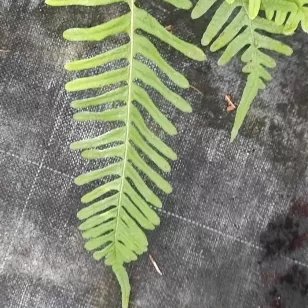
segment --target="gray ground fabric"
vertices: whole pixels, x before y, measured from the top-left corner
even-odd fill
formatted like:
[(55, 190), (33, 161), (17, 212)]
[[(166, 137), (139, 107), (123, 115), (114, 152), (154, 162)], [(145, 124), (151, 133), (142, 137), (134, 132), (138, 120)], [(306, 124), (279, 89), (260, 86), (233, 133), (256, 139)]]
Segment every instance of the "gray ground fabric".
[[(193, 86), (201, 91), (202, 95), (192, 89), (179, 92), (193, 105), (193, 113), (185, 114), (175, 110), (153, 91), (157, 103), (175, 124), (179, 132), (176, 137), (163, 137), (176, 151), (179, 158), (172, 166), (172, 172), (166, 176), (175, 190), (169, 195), (161, 195), (164, 207), (160, 212), (161, 224), (155, 231), (148, 233), (149, 251), (128, 267), (132, 288), (130, 307), (153, 308), (301, 308), (308, 307), (308, 249), (306, 243), (308, 212), (308, 164), (308, 36), (300, 31), (294, 37), (282, 39), (294, 48), (294, 55), (290, 58), (274, 55), (278, 65), (272, 72), (273, 79), (260, 94), (253, 105), (237, 140), (229, 145), (229, 136), (235, 114), (225, 112), (224, 95), (229, 94), (238, 102), (246, 79), (241, 73), (241, 63), (237, 58), (224, 68), (216, 66), (219, 54), (208, 54), (208, 62), (198, 63), (189, 60), (159, 41), (154, 40), (165, 58), (177, 69), (185, 74)], [(0, 0), (0, 130), (0, 308), (113, 308), (120, 307), (120, 291), (114, 275), (102, 262), (97, 262), (83, 249), (84, 242), (78, 230), (77, 211), (83, 207), (79, 199), (88, 188), (74, 186), (73, 177), (94, 166), (79, 158), (79, 153), (70, 152), (69, 143), (102, 131), (102, 124), (76, 124), (72, 119), (73, 111), (69, 102), (83, 94), (67, 94), (63, 85), (76, 75), (64, 71), (63, 65), (70, 60), (90, 56), (117, 45), (126, 37), (118, 36), (99, 43), (71, 43), (63, 41), (62, 32), (69, 27), (96, 25), (126, 11), (126, 5), (112, 5), (102, 8), (66, 7), (58, 8), (47, 7), (42, 0)], [(195, 21), (190, 20), (189, 12), (183, 12), (160, 2), (162, 1), (138, 1), (165, 26), (172, 24), (175, 34), (195, 44), (199, 42), (208, 17)], [(158, 275), (149, 258), (150, 253), (164, 275)], [(166, 79), (168, 87), (173, 85)]]

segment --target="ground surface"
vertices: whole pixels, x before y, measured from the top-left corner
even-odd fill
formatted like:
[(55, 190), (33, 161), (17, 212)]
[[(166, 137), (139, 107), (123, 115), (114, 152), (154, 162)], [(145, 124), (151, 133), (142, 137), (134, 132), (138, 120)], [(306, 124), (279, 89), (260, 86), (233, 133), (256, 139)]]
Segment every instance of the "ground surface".
[[(163, 44), (159, 45), (165, 58), (187, 76), (193, 86), (199, 89), (203, 95), (193, 90), (183, 91), (183, 96), (192, 103), (194, 113), (187, 115), (165, 105), (164, 110), (177, 126), (179, 134), (167, 141), (177, 152), (179, 159), (174, 164), (169, 179), (174, 189), (173, 194), (162, 196), (164, 206), (161, 212), (161, 226), (149, 235), (149, 251), (162, 271), (162, 277), (157, 273), (146, 254), (129, 266), (132, 288), (131, 307), (152, 308), (210, 308), (307, 307), (308, 272), (308, 248), (306, 244), (308, 228), (308, 159), (308, 36), (300, 32), (288, 40), (294, 49), (294, 56), (290, 58), (276, 57), (279, 65), (272, 73), (274, 79), (260, 95), (254, 104), (237, 140), (231, 146), (228, 141), (234, 114), (225, 114), (223, 96), (229, 93), (238, 101), (244, 84), (240, 62), (235, 60), (227, 68), (219, 68), (216, 64), (218, 55), (208, 54), (208, 62), (196, 63), (186, 59)], [(120, 12), (113, 6), (102, 8), (53, 8), (45, 6), (42, 0), (1, 0), (0, 5), (0, 49), (9, 51), (0, 53), (0, 296), (1, 308), (92, 308), (96, 307), (113, 308), (120, 307), (120, 294), (117, 283), (111, 271), (101, 262), (95, 262), (83, 247), (84, 243), (77, 229), (78, 223), (76, 212), (82, 207), (80, 198), (86, 189), (75, 186), (71, 179), (89, 166), (77, 154), (69, 152), (69, 143), (94, 131), (98, 127), (80, 126), (73, 123), (70, 102), (75, 97), (64, 92), (64, 83), (73, 77), (63, 71), (63, 64), (69, 60), (94, 54), (119, 41), (113, 39), (101, 44), (71, 44), (62, 40), (62, 31), (69, 27), (95, 25)], [(179, 12), (157, 1), (142, 1), (142, 5), (166, 26), (172, 24), (174, 33), (198, 45), (206, 19), (191, 22), (188, 13)]]

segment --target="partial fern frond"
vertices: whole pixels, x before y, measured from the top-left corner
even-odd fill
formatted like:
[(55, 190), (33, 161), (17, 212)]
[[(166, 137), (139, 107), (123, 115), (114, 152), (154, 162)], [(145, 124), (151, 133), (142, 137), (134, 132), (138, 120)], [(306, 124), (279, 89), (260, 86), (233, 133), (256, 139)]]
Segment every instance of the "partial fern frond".
[(293, 34), (298, 27), (300, 23), (302, 27), (303, 31), (308, 32), (308, 0), (285, 0), (281, 1), (263, 0), (262, 3), (262, 7), (265, 11), (267, 19), (274, 20), (276, 24), (280, 25), (284, 25), (283, 33), (287, 35)]
[[(261, 6), (261, 0), (248, 0), (248, 15), (250, 19), (254, 19), (258, 14)], [(226, 0), (226, 2), (230, 4), (234, 3), (235, 0)]]
[[(143, 229), (152, 230), (160, 223), (159, 217), (149, 204), (158, 208), (162, 206), (160, 199), (146, 183), (142, 176), (146, 177), (165, 193), (170, 193), (172, 189), (169, 183), (142, 158), (140, 152), (163, 172), (168, 172), (171, 168), (167, 159), (175, 160), (177, 156), (174, 151), (149, 129), (134, 102), (140, 103), (157, 124), (167, 133), (171, 135), (176, 134), (176, 128), (158, 109), (144, 88), (139, 85), (138, 80), (153, 88), (171, 104), (185, 112), (191, 112), (191, 106), (180, 96), (169, 89), (149, 67), (135, 57), (139, 54), (153, 62), (179, 87), (188, 88), (189, 84), (185, 77), (173, 69), (161, 56), (152, 42), (142, 35), (135, 32), (139, 29), (158, 38), (192, 59), (203, 61), (206, 55), (198, 48), (178, 38), (161, 26), (157, 20), (142, 9), (136, 7), (133, 0), (46, 0), (47, 4), (56, 6), (69, 5), (83, 5), (88, 6), (103, 5), (126, 1), (130, 9), (128, 13), (97, 26), (80, 29), (70, 29), (64, 32), (64, 38), (70, 41), (101, 41), (110, 36), (121, 33), (126, 33), (130, 39), (129, 43), (91, 58), (72, 62), (65, 66), (67, 70), (78, 71), (92, 68), (121, 59), (127, 60), (127, 66), (92, 76), (77, 79), (66, 84), (66, 91), (78, 91), (106, 87), (106, 94), (75, 101), (71, 105), (77, 109), (101, 106), (114, 102), (123, 102), (120, 106), (107, 108), (103, 111), (80, 111), (74, 115), (74, 119), (79, 122), (89, 121), (116, 122), (120, 126), (99, 136), (75, 142), (70, 146), (74, 150), (82, 150), (82, 157), (89, 160), (100, 159), (117, 158), (116, 161), (100, 169), (83, 174), (76, 178), (76, 184), (81, 185), (100, 180), (104, 182), (82, 197), (81, 201), (88, 206), (78, 212), (78, 218), (84, 221), (79, 227), (83, 236), (87, 241), (85, 248), (94, 252), (93, 256), (97, 260), (104, 258), (107, 265), (111, 266), (119, 282), (122, 292), (122, 308), (128, 307), (130, 288), (128, 276), (123, 264), (136, 260), (138, 256), (147, 250), (148, 242)], [(192, 4), (186, 0), (164, 0), (180, 8), (189, 8)], [(118, 86), (115, 90), (108, 90), (110, 85)]]
[[(264, 81), (268, 81), (272, 78), (265, 68), (274, 68), (276, 65), (275, 59), (264, 53), (264, 49), (272, 50), (285, 55), (291, 55), (293, 49), (277, 40), (268, 37), (263, 33), (280, 34), (283, 32), (283, 26), (276, 25), (274, 22), (258, 16), (252, 21), (249, 17), (249, 3), (241, 0), (236, 0), (230, 5), (224, 0), (213, 16), (202, 38), (202, 44), (207, 45), (211, 44), (210, 50), (214, 52), (227, 46), (219, 60), (218, 65), (225, 65), (239, 52), (245, 47), (248, 47), (242, 55), (241, 60), (246, 64), (243, 69), (243, 72), (248, 74), (247, 82), (237, 111), (235, 121), (231, 135), (231, 142), (236, 137), (252, 102), (260, 89), (264, 89), (265, 85)], [(199, 0), (192, 13), (192, 18), (198, 18), (207, 12), (213, 4), (221, 0)], [(228, 22), (229, 18), (233, 12), (237, 14), (229, 24)], [(217, 39), (212, 40), (220, 33)], [(258, 30), (264, 31), (261, 34)]]

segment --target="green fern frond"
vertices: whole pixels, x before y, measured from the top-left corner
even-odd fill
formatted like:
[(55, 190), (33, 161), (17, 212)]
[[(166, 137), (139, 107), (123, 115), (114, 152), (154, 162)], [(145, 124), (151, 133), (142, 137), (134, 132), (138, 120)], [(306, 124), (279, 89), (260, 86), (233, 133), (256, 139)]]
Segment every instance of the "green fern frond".
[(283, 33), (287, 35), (293, 34), (298, 27), (300, 23), (302, 27), (303, 31), (308, 32), (308, 0), (286, 0), (280, 1), (266, 0), (262, 0), (262, 9), (265, 10), (266, 18), (270, 20), (274, 20), (276, 24), (280, 25), (284, 25)]
[[(263, 33), (266, 32), (273, 34), (281, 34), (283, 31), (283, 26), (276, 25), (274, 22), (258, 16), (252, 21), (249, 17), (249, 9), (248, 2), (237, 0), (230, 5), (225, 0), (216, 11), (205, 32), (202, 39), (202, 44), (207, 45), (211, 44), (210, 50), (214, 52), (221, 49), (226, 46), (227, 47), (220, 58), (218, 64), (223, 66), (227, 63), (239, 52), (245, 47), (248, 47), (242, 55), (241, 60), (246, 64), (243, 69), (243, 72), (248, 74), (247, 82), (237, 111), (234, 125), (231, 134), (231, 142), (235, 139), (252, 102), (257, 95), (259, 90), (265, 87), (264, 81), (268, 81), (272, 78), (265, 68), (274, 68), (276, 64), (275, 60), (271, 57), (263, 52), (263, 49), (271, 50), (286, 55), (292, 55), (292, 49), (288, 46), (274, 39), (268, 37)], [(198, 18), (207, 12), (214, 3), (221, 0), (199, 0), (192, 13), (192, 18)], [(233, 12), (237, 14), (230, 23), (224, 28), (225, 25)], [(212, 39), (220, 33), (217, 39)], [(262, 33), (258, 32), (258, 30), (264, 31)]]
[[(169, 89), (149, 67), (135, 57), (139, 54), (153, 62), (179, 87), (188, 88), (189, 84), (186, 78), (172, 68), (161, 56), (150, 40), (135, 30), (141, 30), (158, 38), (190, 58), (200, 61), (205, 60), (205, 55), (199, 48), (180, 39), (169, 32), (153, 17), (143, 10), (136, 7), (133, 0), (46, 0), (47, 4), (55, 6), (74, 5), (96, 6), (126, 1), (130, 9), (128, 13), (97, 26), (80, 29), (69, 29), (64, 32), (64, 38), (70, 41), (101, 41), (110, 36), (120, 33), (126, 33), (130, 39), (129, 43), (91, 58), (68, 63), (65, 68), (70, 71), (78, 71), (92, 68), (124, 58), (128, 64), (124, 68), (114, 69), (92, 76), (77, 79), (66, 84), (66, 91), (78, 91), (117, 85), (116, 90), (109, 90), (103, 95), (75, 101), (71, 105), (77, 109), (106, 105), (111, 102), (122, 102), (121, 107), (111, 107), (103, 111), (82, 111), (75, 114), (74, 118), (77, 122), (92, 121), (113, 121), (119, 123), (118, 127), (97, 137), (75, 142), (70, 146), (74, 150), (82, 150), (82, 157), (89, 160), (100, 159), (117, 158), (117, 160), (103, 168), (83, 174), (76, 178), (76, 184), (81, 185), (98, 180), (108, 181), (84, 195), (81, 200), (87, 206), (78, 212), (78, 218), (84, 221), (79, 228), (87, 242), (84, 248), (94, 252), (93, 256), (97, 260), (104, 258), (107, 265), (111, 266), (120, 284), (122, 293), (122, 308), (128, 307), (130, 288), (128, 276), (123, 264), (136, 260), (137, 256), (147, 251), (148, 242), (143, 229), (152, 230), (160, 223), (159, 217), (149, 204), (158, 208), (162, 206), (161, 201), (144, 180), (141, 175), (143, 174), (165, 193), (170, 193), (172, 189), (169, 183), (144, 160), (139, 153), (140, 151), (163, 172), (170, 172), (170, 165), (167, 159), (175, 160), (177, 156), (174, 151), (147, 127), (141, 114), (134, 103), (140, 103), (157, 124), (168, 134), (176, 135), (176, 128), (158, 109), (146, 91), (139, 85), (138, 80), (152, 87), (174, 106), (184, 112), (191, 112), (191, 107), (183, 98)], [(186, 0), (164, 0), (179, 8), (189, 8), (192, 4)]]

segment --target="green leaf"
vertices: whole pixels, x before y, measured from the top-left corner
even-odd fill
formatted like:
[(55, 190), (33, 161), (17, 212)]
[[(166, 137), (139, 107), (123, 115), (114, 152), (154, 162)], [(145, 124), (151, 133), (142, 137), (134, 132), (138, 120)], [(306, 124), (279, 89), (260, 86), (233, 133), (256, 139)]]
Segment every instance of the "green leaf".
[[(192, 13), (193, 18), (207, 13), (211, 6), (216, 2), (221, 4), (214, 14), (203, 36), (202, 41), (202, 45), (211, 45), (210, 50), (214, 52), (219, 50), (225, 48), (218, 62), (219, 65), (225, 65), (241, 51), (247, 48), (240, 59), (246, 64), (243, 69), (244, 73), (248, 74), (246, 85), (238, 107), (231, 135), (231, 142), (235, 139), (251, 105), (260, 90), (265, 88), (265, 81), (271, 80), (271, 77), (265, 68), (274, 68), (276, 64), (275, 60), (270, 56), (265, 53), (265, 50), (271, 50), (284, 55), (288, 56), (292, 54), (292, 49), (288, 46), (275, 39), (268, 37), (267, 34), (282, 34), (284, 31), (284, 26), (278, 24), (273, 21), (257, 16), (257, 11), (259, 11), (260, 1), (250, 1), (236, 0), (229, 4), (225, 1), (218, 0), (212, 1), (199, 0), (195, 8)], [(269, 0), (262, 1), (262, 9), (267, 6), (267, 18), (275, 16), (274, 6), (267, 5)], [(289, 6), (282, 6), (286, 11)]]
[[(65, 65), (67, 71), (83, 71), (110, 63), (110, 69), (102, 73), (76, 79), (66, 84), (66, 90), (72, 92), (99, 88), (103, 88), (104, 94), (73, 101), (71, 106), (79, 111), (73, 115), (76, 122), (115, 122), (116, 127), (98, 136), (90, 136), (86, 139), (71, 143), (71, 150), (82, 150), (82, 158), (90, 160), (101, 160), (103, 166), (80, 175), (74, 180), (77, 185), (98, 183), (80, 199), (86, 206), (77, 213), (78, 218), (83, 221), (79, 227), (86, 242), (85, 248), (93, 253), (94, 259), (99, 260), (104, 258), (106, 265), (111, 266), (119, 282), (122, 293), (122, 308), (128, 308), (130, 288), (128, 276), (123, 264), (136, 260), (137, 256), (147, 251), (148, 242), (143, 229), (152, 230), (161, 222), (158, 216), (151, 206), (159, 208), (163, 205), (154, 191), (155, 186), (165, 193), (172, 192), (171, 185), (164, 179), (163, 173), (172, 170), (169, 161), (177, 158), (176, 154), (157, 134), (155, 126), (159, 125), (168, 135), (176, 135), (176, 129), (169, 119), (159, 110), (145, 88), (141, 87), (139, 81), (158, 92), (169, 104), (184, 112), (191, 112), (191, 107), (183, 98), (167, 87), (151, 68), (136, 59), (138, 55), (152, 62), (178, 87), (185, 89), (190, 88), (187, 79), (168, 64), (147, 37), (135, 32), (140, 30), (154, 36), (190, 58), (200, 61), (205, 60), (205, 55), (199, 48), (178, 38), (168, 31), (153, 17), (145, 11), (136, 7), (133, 0), (46, 0), (47, 4), (55, 6), (72, 5), (81, 5), (88, 6), (105, 5), (120, 2), (126, 2), (130, 9), (128, 13), (99, 25), (86, 28), (69, 29), (64, 32), (64, 38), (70, 41), (90, 41), (99, 42), (110, 36), (123, 33), (129, 37), (129, 43), (87, 59), (76, 60)], [(163, 0), (179, 8), (188, 9), (192, 6), (189, 0)], [(141, 105), (153, 121), (153, 125), (148, 126), (137, 107)], [(118, 69), (113, 69), (112, 63), (122, 59), (126, 60), (127, 65)], [(114, 106), (108, 103), (121, 103)], [(100, 110), (92, 109), (100, 106)]]
[(261, 4), (261, 0), (249, 0), (249, 8), (248, 12), (250, 19), (254, 19), (258, 15), (260, 8)]

